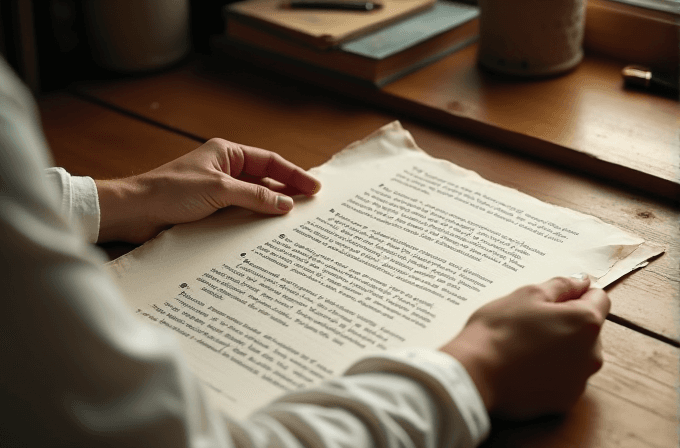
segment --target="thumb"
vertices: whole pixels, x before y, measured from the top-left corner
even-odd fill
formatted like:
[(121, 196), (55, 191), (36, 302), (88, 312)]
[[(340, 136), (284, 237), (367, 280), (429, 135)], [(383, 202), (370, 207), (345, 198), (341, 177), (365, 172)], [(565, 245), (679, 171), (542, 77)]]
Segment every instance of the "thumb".
[(557, 302), (562, 302), (577, 299), (583, 295), (589, 288), (590, 284), (590, 280), (586, 273), (569, 276), (571, 277), (557, 277), (549, 280), (539, 285), (537, 285), (547, 293), (548, 301)]
[(242, 181), (232, 178), (228, 191), (224, 193), (229, 195), (226, 199), (229, 204), (239, 206), (256, 212), (268, 214), (284, 214), (293, 209), (294, 203), (291, 197), (273, 191), (263, 186)]

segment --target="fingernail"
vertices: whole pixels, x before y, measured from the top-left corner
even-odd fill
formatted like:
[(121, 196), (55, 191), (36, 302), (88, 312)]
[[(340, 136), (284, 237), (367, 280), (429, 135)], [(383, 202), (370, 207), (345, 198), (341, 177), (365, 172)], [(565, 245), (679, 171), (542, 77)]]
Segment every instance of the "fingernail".
[(284, 211), (290, 211), (293, 207), (293, 199), (289, 197), (285, 196), (277, 196), (276, 201), (276, 206), (279, 210)]
[(571, 275), (570, 277), (581, 281), (585, 280), (588, 278), (588, 274), (584, 272), (580, 272), (582, 273), (576, 273)]

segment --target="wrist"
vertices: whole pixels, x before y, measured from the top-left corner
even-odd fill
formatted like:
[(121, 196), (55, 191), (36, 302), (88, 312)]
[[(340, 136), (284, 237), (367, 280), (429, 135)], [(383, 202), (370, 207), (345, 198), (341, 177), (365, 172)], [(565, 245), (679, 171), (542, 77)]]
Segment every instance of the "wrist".
[(492, 413), (496, 406), (496, 395), (494, 389), (495, 380), (492, 372), (494, 371), (493, 350), (489, 347), (485, 346), (483, 337), (469, 325), (463, 331), (460, 335), (439, 350), (456, 359), (465, 369), (472, 380), (488, 412)]
[(107, 180), (95, 180), (100, 206), (100, 226), (98, 242), (121, 241), (136, 243), (141, 243), (151, 236), (146, 236), (149, 232), (149, 221), (144, 203), (144, 187), (133, 177), (121, 179)]

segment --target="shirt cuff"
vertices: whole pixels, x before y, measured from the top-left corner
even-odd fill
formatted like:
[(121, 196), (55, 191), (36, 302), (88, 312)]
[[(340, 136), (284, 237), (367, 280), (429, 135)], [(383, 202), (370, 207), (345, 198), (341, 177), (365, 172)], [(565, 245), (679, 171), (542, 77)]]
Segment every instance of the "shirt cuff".
[[(430, 390), (442, 412), (442, 422), (462, 421), (467, 433), (455, 435), (463, 438), (465, 442), (459, 446), (477, 446), (487, 437), (490, 430), (490, 421), (482, 399), (474, 383), (465, 369), (456, 359), (446, 354), (426, 349), (404, 349), (387, 352), (378, 356), (364, 358), (349, 368), (345, 375), (373, 372), (381, 372), (392, 373), (413, 378)], [(444, 424), (442, 430), (443, 440), (451, 440), (454, 434), (450, 433), (456, 425)]]
[(72, 224), (79, 225), (87, 240), (92, 243), (97, 243), (100, 225), (100, 209), (96, 185), (94, 181), (91, 177), (85, 177), (71, 176), (67, 171), (62, 168), (50, 168), (46, 170), (46, 175), (48, 179), (57, 189), (61, 196), (60, 201), (60, 208), (62, 213)]

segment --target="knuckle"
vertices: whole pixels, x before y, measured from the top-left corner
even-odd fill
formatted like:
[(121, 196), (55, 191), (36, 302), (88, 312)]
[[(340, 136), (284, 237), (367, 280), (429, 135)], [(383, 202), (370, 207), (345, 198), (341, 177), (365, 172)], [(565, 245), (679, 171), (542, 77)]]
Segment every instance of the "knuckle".
[(602, 323), (603, 319), (599, 311), (593, 308), (588, 307), (583, 309), (581, 313), (581, 318), (584, 326), (589, 327), (595, 327), (599, 330)]
[(479, 320), (484, 319), (485, 315), (489, 313), (485, 307), (481, 307), (472, 313), (468, 319), (468, 323), (479, 321)]
[(230, 189), (233, 183), (233, 179), (229, 176), (222, 175), (221, 173), (217, 173), (212, 176), (212, 181), (217, 188), (224, 190)]
[(225, 199), (223, 200), (228, 201), (229, 192), (233, 191), (234, 187), (234, 180), (227, 176), (214, 176), (212, 180), (211, 187), (210, 191), (219, 197)]
[(596, 340), (599, 335), (604, 320), (599, 312), (595, 309), (588, 307), (579, 307), (573, 309), (571, 314), (572, 324), (575, 331), (589, 341)]
[(227, 147), (229, 142), (221, 138), (212, 138), (208, 140), (207, 144), (218, 147), (223, 148)]
[(234, 159), (233, 150), (234, 152), (233, 144), (226, 140), (219, 138), (211, 138), (204, 146), (210, 149), (215, 156), (216, 156), (221, 169), (225, 172), (230, 174)]
[(570, 280), (565, 277), (555, 277), (551, 280), (561, 289), (562, 289), (566, 290), (572, 287), (572, 283)]
[(593, 374), (597, 372), (603, 367), (604, 363), (604, 359), (602, 354), (601, 351), (597, 351), (599, 352), (595, 353), (592, 359), (591, 368), (591, 374)]
[(496, 300), (486, 304), (474, 311), (468, 319), (467, 324), (476, 323), (484, 324), (484, 325), (492, 327), (498, 325), (507, 315), (506, 308), (500, 300)]
[(468, 319), (467, 323), (478, 322), (476, 321), (484, 320), (485, 318), (489, 313), (488, 303), (487, 305), (481, 307), (476, 310), (472, 313)]
[(542, 300), (548, 298), (548, 293), (542, 288), (538, 285), (528, 285), (521, 288), (518, 291), (519, 294), (528, 298), (532, 298)]
[(521, 292), (528, 295), (539, 295), (545, 292), (537, 285), (533, 284), (532, 285), (528, 285), (521, 288), (520, 289)]
[(268, 202), (270, 190), (269, 190), (263, 186), (259, 185), (256, 185), (254, 191), (254, 196), (256, 201), (260, 204), (265, 204)]
[(262, 150), (269, 156), (270, 162), (279, 162), (284, 160), (282, 156), (275, 152), (270, 151), (265, 149)]
[(273, 169), (281, 165), (284, 161), (283, 157), (276, 153), (266, 150), (264, 150), (267, 156), (266, 167), (266, 172), (269, 173)]

